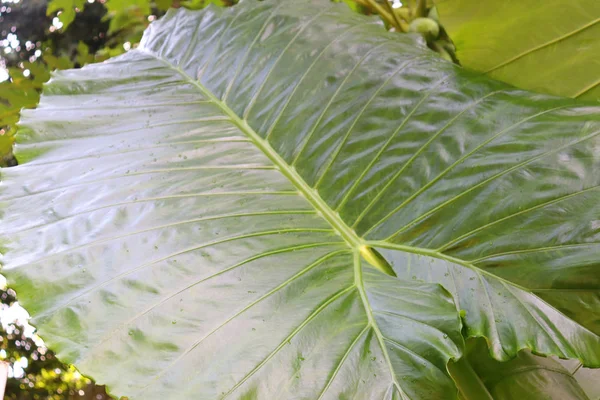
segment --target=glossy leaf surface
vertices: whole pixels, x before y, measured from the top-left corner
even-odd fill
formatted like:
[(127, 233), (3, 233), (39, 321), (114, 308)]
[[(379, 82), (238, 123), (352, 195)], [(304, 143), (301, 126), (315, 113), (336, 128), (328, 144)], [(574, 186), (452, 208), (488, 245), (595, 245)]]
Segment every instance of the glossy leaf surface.
[[(2, 172), (1, 204), (5, 271), (46, 340), (65, 358), (116, 392), (134, 398), (336, 398), (456, 398), (456, 391), (445, 369), (448, 360), (462, 355), (459, 313), (448, 289), (466, 312), (465, 322), (471, 335), (487, 335), (499, 360), (514, 357), (521, 348), (583, 360), (590, 366), (600, 366), (597, 310), (577, 307), (577, 300), (598, 295), (598, 187), (600, 108), (522, 92), (470, 74), (438, 58), (413, 37), (386, 33), (375, 20), (354, 14), (344, 6), (323, 1), (247, 2), (234, 8), (171, 12), (148, 30), (139, 49), (105, 63), (57, 73), (47, 87), (37, 110), (24, 112), (17, 150), (22, 165)], [(497, 306), (514, 318), (497, 321), (490, 316), (486, 290), (491, 285), (503, 292)], [(377, 246), (400, 277), (383, 273), (388, 265), (366, 246)], [(421, 274), (436, 268), (454, 269), (455, 287), (444, 273)], [(565, 293), (576, 302), (559, 302)]]
[(530, 0), (481, 1), (477, 0), (437, 0), (437, 5), (442, 19), (457, 47), (457, 54), (464, 66), (484, 72), (490, 76), (522, 88), (548, 93), (591, 100), (600, 100), (600, 13), (600, 3), (596, 0), (575, 0), (566, 2), (561, 0), (540, 1)]

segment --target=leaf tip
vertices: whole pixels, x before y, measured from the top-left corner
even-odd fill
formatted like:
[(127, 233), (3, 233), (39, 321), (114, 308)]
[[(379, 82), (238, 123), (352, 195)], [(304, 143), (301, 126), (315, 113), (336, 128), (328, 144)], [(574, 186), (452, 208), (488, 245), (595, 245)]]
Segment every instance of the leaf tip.
[(359, 249), (361, 255), (367, 262), (373, 266), (386, 274), (391, 276), (396, 277), (396, 274), (391, 266), (385, 258), (381, 254), (371, 247), (366, 245), (362, 245)]

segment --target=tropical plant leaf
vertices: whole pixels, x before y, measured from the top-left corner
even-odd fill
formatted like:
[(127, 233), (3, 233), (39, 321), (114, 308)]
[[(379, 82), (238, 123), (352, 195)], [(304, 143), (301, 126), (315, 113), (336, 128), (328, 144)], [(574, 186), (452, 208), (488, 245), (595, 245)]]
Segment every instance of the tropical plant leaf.
[(600, 4), (597, 0), (576, 0), (567, 2), (559, 0), (541, 2), (534, 0), (479, 1), (475, 0), (436, 0), (440, 16), (456, 45), (458, 57), (463, 65), (477, 70), (521, 88), (547, 93), (600, 101)]
[[(354, 14), (343, 5), (317, 1), (247, 1), (235, 8), (172, 12), (149, 28), (139, 48), (109, 62), (54, 74), (37, 109), (24, 111), (16, 152), (22, 165), (4, 171), (1, 193), (3, 268), (46, 340), (59, 354), (116, 391), (137, 398), (291, 398), (456, 398), (445, 363), (462, 355), (459, 314), (449, 294), (439, 284), (416, 281), (401, 260), (411, 260), (413, 270), (428, 270), (433, 262), (456, 270), (457, 287), (438, 273), (436, 280), (454, 292), (471, 335), (489, 336), (498, 359), (507, 360), (524, 347), (600, 367), (597, 312), (569, 304), (553, 309), (553, 293), (568, 293), (574, 300), (598, 294), (598, 186), (600, 110), (587, 104), (526, 93), (469, 73), (438, 58), (411, 36), (386, 33), (375, 19)], [(490, 320), (488, 299), (470, 278), (478, 276), (513, 297), (498, 304), (514, 319)], [(378, 246), (389, 261), (378, 255), (370, 246)]]

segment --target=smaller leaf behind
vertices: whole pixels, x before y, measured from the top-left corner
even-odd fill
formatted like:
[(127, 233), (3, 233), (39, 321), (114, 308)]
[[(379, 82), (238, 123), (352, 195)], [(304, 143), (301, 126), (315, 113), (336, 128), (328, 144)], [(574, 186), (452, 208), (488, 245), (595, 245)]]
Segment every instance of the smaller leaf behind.
[(457, 46), (457, 54), (464, 66), (524, 89), (588, 100), (600, 100), (600, 40), (600, 2), (595, 0), (555, 1), (543, 2), (532, 0), (481, 1), (477, 0), (437, 0), (437, 6), (441, 19)]
[(573, 376), (558, 362), (550, 358), (536, 356), (528, 351), (520, 351), (516, 358), (507, 362), (499, 362), (491, 358), (485, 341), (480, 338), (469, 343), (472, 347), (467, 358), (492, 396), (496, 400), (526, 399), (531, 400), (588, 400), (589, 398)]

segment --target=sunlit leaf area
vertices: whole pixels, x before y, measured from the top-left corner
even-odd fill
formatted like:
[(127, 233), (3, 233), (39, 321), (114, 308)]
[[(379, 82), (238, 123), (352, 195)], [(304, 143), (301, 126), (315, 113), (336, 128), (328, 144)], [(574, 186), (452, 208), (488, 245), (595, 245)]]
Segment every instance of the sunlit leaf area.
[(0, 384), (6, 371), (5, 400), (74, 399), (439, 400), (600, 400), (600, 2), (596, 0), (191, 0), (0, 0), (0, 368)]

